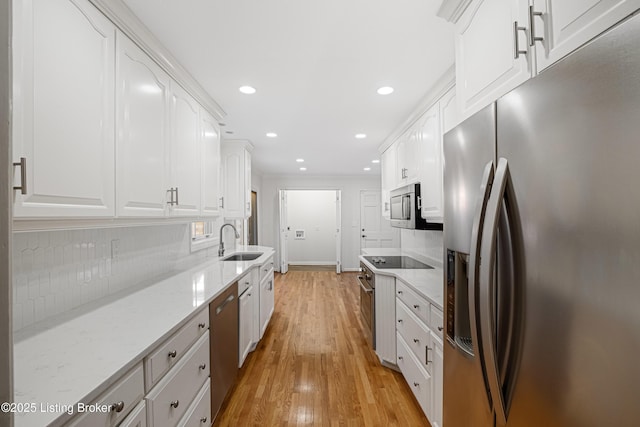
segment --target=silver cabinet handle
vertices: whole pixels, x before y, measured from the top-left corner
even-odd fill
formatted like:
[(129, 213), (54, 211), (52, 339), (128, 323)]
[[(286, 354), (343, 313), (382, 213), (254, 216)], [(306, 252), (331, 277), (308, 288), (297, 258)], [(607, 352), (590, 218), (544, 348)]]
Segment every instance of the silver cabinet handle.
[(216, 309), (216, 315), (219, 315), (224, 309), (226, 305), (235, 299), (235, 296), (233, 295), (229, 295), (222, 304), (219, 305)]
[(21, 194), (26, 195), (27, 193), (27, 166), (25, 157), (21, 157), (19, 162), (14, 162), (12, 166), (19, 166), (21, 169), (20, 173), (21, 179), (21, 186), (13, 186), (13, 190), (20, 190)]
[(178, 408), (179, 404), (179, 400), (175, 400), (170, 403), (170, 406), (173, 408)]
[(200, 365), (199, 364), (199, 369), (201, 370), (205, 370), (206, 368), (206, 364), (204, 363)]
[(526, 27), (523, 27), (519, 26), (517, 21), (515, 21), (514, 24), (514, 59), (518, 59), (521, 54), (525, 55), (529, 52), (525, 49), (526, 50), (521, 50), (519, 46), (518, 30), (519, 31), (526, 31)]
[(270, 280), (269, 283), (269, 290), (273, 290), (273, 281)]
[[(178, 204), (177, 189), (178, 191), (177, 187), (175, 188), (172, 187), (167, 191), (170, 195), (170, 200), (166, 203), (169, 204), (171, 206), (176, 205)], [(176, 194), (175, 201), (174, 198), (174, 192)]]
[(110, 409), (110, 410), (114, 412), (119, 413), (123, 411), (125, 405), (123, 401), (121, 401), (111, 404)]
[(535, 29), (535, 16), (542, 17), (543, 13), (541, 12), (536, 12), (533, 5), (529, 5), (529, 25), (530, 29), (529, 34), (529, 45), (534, 46), (536, 41), (540, 41), (540, 42), (544, 41), (544, 37), (537, 37)]
[(200, 329), (204, 329), (206, 326), (206, 324), (204, 323), (199, 323), (198, 326)]
[(168, 353), (168, 357), (173, 358), (175, 358), (177, 354), (176, 350), (174, 350)]
[(220, 197), (220, 208), (223, 208), (224, 210), (224, 197)]
[(175, 189), (176, 198), (175, 196), (175, 205), (179, 205), (179, 190), (177, 186)]
[(425, 364), (428, 364), (432, 362), (433, 361), (429, 360), (429, 350), (432, 350), (427, 346), (425, 346)]

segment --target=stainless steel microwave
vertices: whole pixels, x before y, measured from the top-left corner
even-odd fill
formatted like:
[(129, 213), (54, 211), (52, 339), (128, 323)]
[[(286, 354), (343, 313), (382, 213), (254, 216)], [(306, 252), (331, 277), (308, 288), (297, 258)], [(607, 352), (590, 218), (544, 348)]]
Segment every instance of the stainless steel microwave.
[(420, 183), (415, 183), (393, 190), (390, 194), (390, 216), (391, 226), (399, 228), (411, 229), (434, 230), (442, 230), (442, 224), (436, 223), (430, 223), (421, 217), (421, 202)]

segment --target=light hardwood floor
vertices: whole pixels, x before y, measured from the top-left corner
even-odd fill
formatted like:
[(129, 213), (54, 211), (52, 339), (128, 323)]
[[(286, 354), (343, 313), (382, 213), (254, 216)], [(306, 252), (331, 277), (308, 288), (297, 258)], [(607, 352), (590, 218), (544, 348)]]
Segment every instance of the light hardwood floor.
[(214, 426), (293, 426), (303, 425), (326, 426), (429, 426), (402, 375), (380, 365), (377, 357), (364, 338), (358, 303), (358, 283), (355, 273), (291, 271), (285, 275), (276, 274), (275, 287), (275, 311), (264, 337), (255, 352), (250, 354), (239, 374), (239, 380), (216, 420)]

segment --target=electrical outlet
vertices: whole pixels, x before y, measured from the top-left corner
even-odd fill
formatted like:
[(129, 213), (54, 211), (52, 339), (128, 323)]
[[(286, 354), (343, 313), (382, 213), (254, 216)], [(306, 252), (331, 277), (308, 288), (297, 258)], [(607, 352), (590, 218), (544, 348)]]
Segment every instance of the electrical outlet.
[(119, 254), (120, 248), (120, 241), (119, 239), (115, 239), (111, 241), (111, 258), (113, 259), (117, 259)]

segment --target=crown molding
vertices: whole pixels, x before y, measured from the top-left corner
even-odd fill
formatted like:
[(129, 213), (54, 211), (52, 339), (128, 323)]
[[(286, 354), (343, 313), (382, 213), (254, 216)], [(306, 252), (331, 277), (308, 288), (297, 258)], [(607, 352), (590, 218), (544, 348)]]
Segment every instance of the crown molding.
[(226, 113), (222, 108), (208, 93), (192, 75), (183, 67), (164, 45), (159, 41), (122, 0), (88, 0), (95, 6), (127, 36), (142, 49), (179, 84), (219, 121), (225, 117)]
[(410, 115), (379, 145), (378, 150), (381, 153), (388, 149), (396, 140), (410, 128), (434, 105), (451, 89), (455, 86), (455, 65), (452, 65), (436, 82), (423, 98)]
[(443, 0), (442, 4), (436, 14), (438, 16), (444, 19), (449, 22), (456, 23), (469, 5), (473, 0)]

